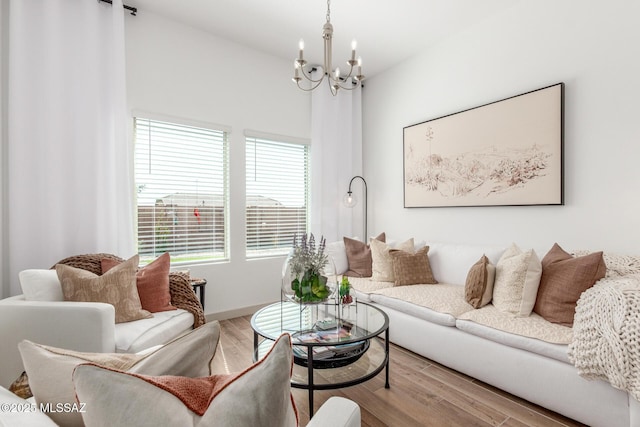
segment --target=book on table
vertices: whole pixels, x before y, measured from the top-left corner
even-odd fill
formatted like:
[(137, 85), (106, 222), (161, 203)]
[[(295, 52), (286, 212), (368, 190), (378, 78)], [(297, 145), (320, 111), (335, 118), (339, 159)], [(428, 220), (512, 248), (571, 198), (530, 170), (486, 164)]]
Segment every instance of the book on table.
[[(295, 335), (295, 340), (301, 343), (323, 343), (334, 342), (347, 339), (351, 337), (350, 328), (344, 326), (340, 328), (335, 328), (328, 330), (310, 330)], [(364, 340), (358, 342), (339, 344), (334, 344), (322, 346), (310, 346), (313, 350), (313, 358), (316, 360), (328, 359), (333, 357), (337, 357), (362, 349), (365, 344)], [(298, 357), (303, 358), (307, 358), (307, 346), (297, 345), (294, 341), (293, 346), (294, 354)]]

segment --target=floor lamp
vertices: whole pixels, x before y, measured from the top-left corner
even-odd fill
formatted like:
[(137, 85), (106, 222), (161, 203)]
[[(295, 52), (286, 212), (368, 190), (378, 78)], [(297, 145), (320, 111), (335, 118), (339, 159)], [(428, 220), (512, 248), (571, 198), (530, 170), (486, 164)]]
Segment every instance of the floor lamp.
[(364, 234), (363, 241), (367, 242), (368, 238), (367, 229), (367, 184), (365, 180), (362, 176), (354, 176), (350, 181), (347, 194), (344, 195), (343, 201), (344, 205), (352, 209), (357, 203), (357, 198), (352, 193), (351, 186), (354, 180), (357, 178), (361, 179), (364, 184), (365, 189), (364, 206), (365, 215), (364, 216)]

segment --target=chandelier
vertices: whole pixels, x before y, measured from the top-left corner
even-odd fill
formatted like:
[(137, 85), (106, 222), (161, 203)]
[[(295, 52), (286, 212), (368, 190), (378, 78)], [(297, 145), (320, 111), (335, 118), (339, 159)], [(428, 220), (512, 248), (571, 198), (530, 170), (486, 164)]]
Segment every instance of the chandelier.
[[(299, 43), (299, 56), (294, 62), (294, 76), (292, 79), (302, 91), (312, 91), (321, 85), (326, 76), (332, 96), (337, 96), (339, 89), (352, 90), (360, 86), (364, 77), (362, 74), (362, 61), (360, 57), (356, 58), (356, 41), (352, 40), (352, 46), (351, 59), (346, 62), (349, 66), (349, 71), (347, 75), (342, 75), (338, 66), (334, 71), (332, 68), (332, 41), (333, 27), (330, 21), (330, 0), (327, 0), (327, 5), (326, 22), (323, 27), (324, 53), (324, 61), (322, 66), (316, 66), (321, 68), (322, 73), (318, 79), (313, 79), (310, 74), (317, 69), (313, 66), (307, 67), (307, 62), (304, 58), (304, 41), (301, 39)], [(309, 87), (300, 86), (303, 80), (310, 82)], [(357, 65), (357, 73), (353, 74), (356, 67)]]

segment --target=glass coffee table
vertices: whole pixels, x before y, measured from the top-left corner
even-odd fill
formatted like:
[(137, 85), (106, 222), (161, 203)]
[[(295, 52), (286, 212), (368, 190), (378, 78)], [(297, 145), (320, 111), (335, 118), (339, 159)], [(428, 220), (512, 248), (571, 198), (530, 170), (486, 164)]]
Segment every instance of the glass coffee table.
[[(254, 362), (266, 354), (276, 339), (283, 333), (290, 333), (292, 338), (294, 362), (291, 383), (292, 387), (309, 390), (309, 412), (312, 417), (314, 412), (313, 397), (314, 390), (335, 389), (355, 385), (369, 380), (385, 369), (385, 387), (389, 389), (389, 318), (383, 311), (369, 304), (358, 302), (345, 306), (330, 304), (303, 305), (292, 302), (283, 301), (265, 307), (256, 312), (251, 319), (251, 325), (254, 332)], [(384, 340), (376, 338), (384, 332)]]

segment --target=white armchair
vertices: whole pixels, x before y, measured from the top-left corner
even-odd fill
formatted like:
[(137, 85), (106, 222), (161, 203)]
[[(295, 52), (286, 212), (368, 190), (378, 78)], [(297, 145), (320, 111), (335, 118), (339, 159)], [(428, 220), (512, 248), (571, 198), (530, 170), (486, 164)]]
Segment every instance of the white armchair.
[[(163, 344), (204, 323), (204, 314), (187, 278), (178, 273), (169, 273), (171, 303), (179, 309), (154, 313), (151, 318), (116, 324), (114, 305), (94, 302), (75, 302), (63, 301), (61, 291), (51, 292), (58, 285), (56, 273), (52, 282), (50, 270), (28, 270), (35, 273), (25, 276), (30, 278), (26, 289), (21, 272), (21, 284), (29, 296), (18, 295), (0, 301), (0, 375), (0, 386), (8, 387), (24, 371), (17, 344), (24, 339), (43, 344), (83, 352), (122, 352), (133, 353), (159, 344)], [(123, 261), (111, 254), (88, 254), (66, 258), (58, 263), (85, 269), (96, 274), (101, 274), (101, 259), (106, 258)]]

